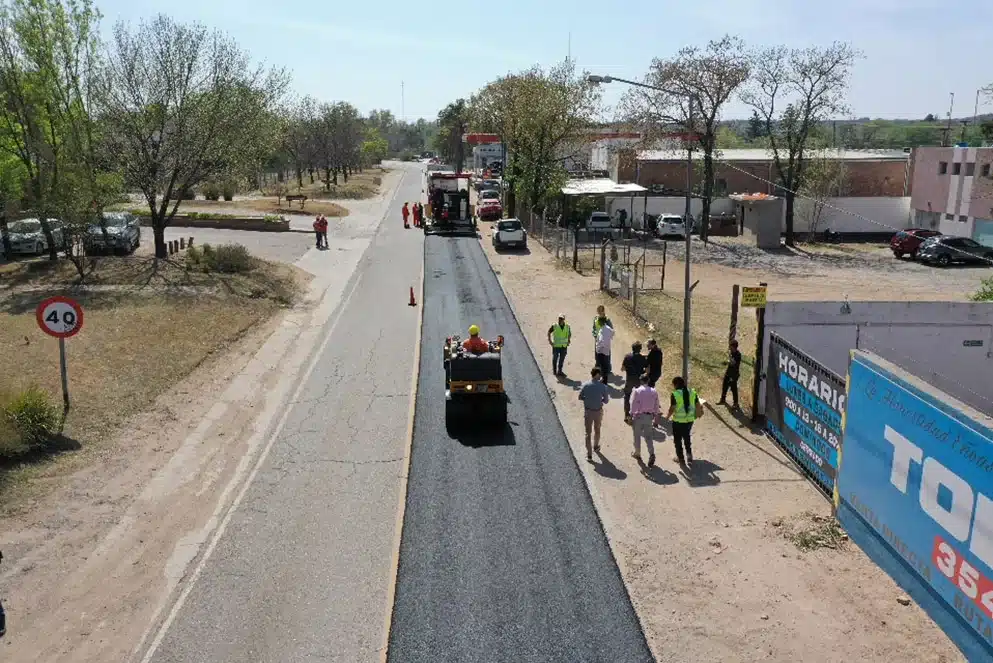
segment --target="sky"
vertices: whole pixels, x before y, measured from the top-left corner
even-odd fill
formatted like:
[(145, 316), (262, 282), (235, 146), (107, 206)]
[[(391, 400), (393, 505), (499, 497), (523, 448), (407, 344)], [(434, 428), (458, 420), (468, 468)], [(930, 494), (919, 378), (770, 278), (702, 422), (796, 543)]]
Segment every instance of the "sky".
[[(364, 113), (383, 107), (406, 119), (433, 118), (450, 100), (469, 96), (496, 77), (538, 65), (548, 67), (564, 60), (570, 53), (580, 70), (638, 80), (645, 74), (653, 58), (667, 58), (686, 45), (702, 45), (727, 33), (739, 35), (750, 45), (804, 47), (846, 40), (865, 55), (854, 68), (848, 99), (852, 117), (921, 118), (930, 113), (943, 117), (948, 113), (950, 92), (955, 94), (953, 117), (972, 116), (977, 89), (993, 82), (993, 4), (979, 0), (836, 0), (824, 3), (801, 0), (691, 0), (609, 0), (514, 0), (453, 2), (448, 16), (440, 11), (448, 3), (401, 0), (306, 2), (295, 0), (94, 0), (104, 16), (103, 28), (108, 38), (116, 21), (136, 22), (162, 12), (182, 21), (198, 21), (226, 31), (259, 61), (288, 68), (293, 74), (293, 92), (327, 101), (350, 101)], [(616, 82), (604, 88), (604, 102), (614, 105), (624, 89)], [(729, 105), (725, 117), (747, 118), (751, 111), (738, 101)], [(993, 112), (992, 100), (981, 103), (979, 112)]]

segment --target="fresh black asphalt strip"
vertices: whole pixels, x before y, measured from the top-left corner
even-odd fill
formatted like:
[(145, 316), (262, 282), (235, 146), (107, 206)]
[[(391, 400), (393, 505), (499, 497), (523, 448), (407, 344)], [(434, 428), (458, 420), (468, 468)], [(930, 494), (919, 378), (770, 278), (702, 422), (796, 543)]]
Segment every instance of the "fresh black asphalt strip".
[[(425, 244), (425, 283), (421, 356), (411, 460), (388, 656), (390, 663), (596, 662), (631, 663), (654, 661), (591, 500), (537, 366), (510, 307), (477, 239), (429, 237)], [(446, 335), (464, 334), (473, 322), (479, 325), (485, 338), (505, 337), (503, 374), (510, 401), (508, 428), (495, 432), (471, 430), (454, 439), (445, 431), (443, 345)]]

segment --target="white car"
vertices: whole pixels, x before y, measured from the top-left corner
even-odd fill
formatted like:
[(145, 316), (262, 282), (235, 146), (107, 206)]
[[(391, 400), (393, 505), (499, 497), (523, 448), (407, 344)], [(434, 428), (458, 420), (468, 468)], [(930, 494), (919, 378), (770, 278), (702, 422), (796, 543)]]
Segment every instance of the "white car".
[(658, 237), (678, 236), (685, 237), (686, 228), (682, 216), (671, 214), (662, 214), (659, 218), (656, 227), (655, 232)]
[[(42, 255), (50, 249), (39, 218), (28, 218), (10, 222), (8, 227), (12, 254)], [(63, 234), (62, 223), (55, 219), (48, 219), (55, 245), (61, 250), (63, 241)]]
[(527, 233), (519, 219), (504, 219), (495, 223), (492, 227), (492, 236), (493, 246), (498, 249), (511, 246), (523, 248), (527, 248)]

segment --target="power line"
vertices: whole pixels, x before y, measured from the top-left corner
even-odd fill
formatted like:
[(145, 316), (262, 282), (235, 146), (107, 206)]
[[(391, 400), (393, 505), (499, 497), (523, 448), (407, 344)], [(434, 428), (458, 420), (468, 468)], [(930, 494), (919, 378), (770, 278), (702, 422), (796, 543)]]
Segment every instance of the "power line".
[[(713, 160), (731, 169), (745, 174), (776, 189), (793, 194), (797, 198), (811, 201), (822, 206), (851, 216), (894, 232), (900, 232), (902, 229), (864, 216), (860, 214), (829, 203), (826, 199), (821, 199), (809, 196), (781, 185), (738, 167), (727, 161), (714, 156)], [(985, 261), (993, 267), (993, 261), (982, 256), (978, 256), (953, 246), (943, 245), (955, 252), (959, 253), (972, 259), (978, 258)]]

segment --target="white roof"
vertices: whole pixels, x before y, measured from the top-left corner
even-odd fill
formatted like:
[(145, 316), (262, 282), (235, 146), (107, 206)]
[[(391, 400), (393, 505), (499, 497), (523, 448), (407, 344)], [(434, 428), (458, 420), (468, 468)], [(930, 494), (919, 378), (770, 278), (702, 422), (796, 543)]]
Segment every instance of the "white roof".
[[(880, 150), (831, 149), (820, 152), (812, 151), (807, 153), (810, 158), (822, 158), (850, 161), (907, 160), (910, 155), (900, 150)], [(715, 154), (715, 159), (732, 162), (738, 161), (742, 162), (769, 161), (773, 159), (772, 149), (762, 148), (747, 148), (745, 149), (727, 149), (719, 150), (719, 154)], [(682, 149), (664, 149), (662, 150), (643, 150), (637, 152), (637, 161), (686, 161), (686, 151)], [(693, 159), (703, 159), (702, 150), (696, 148), (693, 153)], [(785, 158), (785, 150), (780, 151), (781, 158)]]
[(604, 178), (588, 179), (569, 180), (561, 191), (566, 196), (585, 195), (630, 194), (644, 192), (648, 190), (640, 185), (630, 183), (620, 184), (610, 179)]

